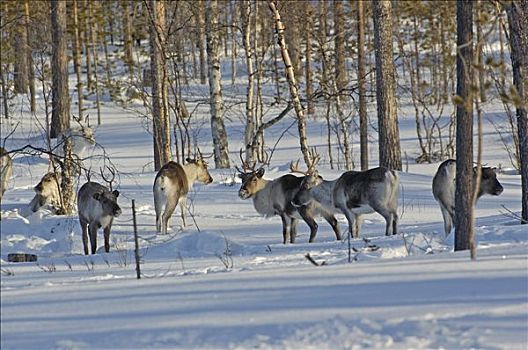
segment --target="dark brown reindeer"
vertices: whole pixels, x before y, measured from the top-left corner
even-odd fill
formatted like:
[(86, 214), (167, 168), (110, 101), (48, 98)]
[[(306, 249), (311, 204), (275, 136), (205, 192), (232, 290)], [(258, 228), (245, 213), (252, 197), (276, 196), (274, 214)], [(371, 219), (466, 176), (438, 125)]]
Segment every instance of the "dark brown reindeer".
[[(443, 216), (445, 236), (447, 236), (452, 230), (454, 223), (455, 197), (456, 182), (456, 160), (449, 159), (441, 163), (433, 179), (432, 186), (433, 195), (440, 207)], [(496, 196), (503, 192), (503, 187), (497, 179), (495, 169), (488, 167), (482, 167), (480, 183), (479, 189), (477, 195), (477, 201), (483, 194), (488, 194)], [(477, 173), (475, 167), (473, 179), (475, 181)]]
[(186, 197), (194, 182), (198, 181), (209, 185), (213, 180), (207, 169), (207, 164), (199, 150), (194, 159), (186, 158), (187, 163), (183, 165), (171, 161), (164, 165), (157, 173), (153, 186), (154, 202), (156, 214), (156, 231), (166, 235), (168, 228), (168, 222), (178, 204), (180, 205), (181, 214), (183, 225), (186, 226), (185, 219)]
[(264, 179), (263, 176), (265, 171), (263, 167), (255, 169), (256, 163), (248, 164), (243, 160), (242, 151), (240, 151), (240, 158), (242, 162), (243, 170), (237, 169), (242, 180), (242, 184), (239, 191), (239, 197), (244, 200), (252, 198), (255, 210), (260, 214), (269, 217), (277, 215), (281, 217), (283, 229), (283, 243), (295, 243), (296, 231), (298, 220), (302, 218), (307, 223), (310, 228), (310, 243), (314, 242), (318, 226), (313, 217), (323, 216), (327, 222), (331, 225), (335, 233), (337, 240), (341, 239), (338, 223), (335, 217), (329, 212), (325, 210), (315, 203), (304, 206), (294, 207), (291, 202), (298, 190), (303, 178), (288, 174), (273, 180)]
[(399, 177), (397, 173), (382, 166), (365, 171), (348, 171), (342, 174), (338, 179), (331, 181), (323, 180), (315, 171), (305, 177), (297, 193), (293, 199), (292, 203), (297, 206), (309, 205), (310, 203), (317, 202), (329, 212), (335, 213), (343, 213), (347, 219), (351, 236), (355, 238), (359, 237), (359, 232), (361, 225), (361, 215), (376, 212), (383, 216), (386, 222), (385, 235), (396, 234), (398, 218), (397, 211), (397, 205), (399, 185)]

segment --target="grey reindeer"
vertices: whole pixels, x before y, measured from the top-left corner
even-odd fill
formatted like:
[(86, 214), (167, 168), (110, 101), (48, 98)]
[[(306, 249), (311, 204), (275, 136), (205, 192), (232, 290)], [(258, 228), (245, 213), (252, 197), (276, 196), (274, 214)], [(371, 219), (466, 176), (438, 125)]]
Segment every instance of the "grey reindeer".
[[(446, 237), (451, 231), (454, 224), (455, 198), (456, 180), (456, 160), (449, 159), (441, 163), (433, 179), (432, 186), (433, 195), (440, 207), (443, 216), (444, 226), (444, 230)], [(503, 187), (497, 179), (495, 169), (488, 167), (482, 167), (480, 185), (477, 195), (477, 199), (486, 194), (497, 196), (503, 192)], [(475, 180), (477, 175), (476, 168), (474, 168), (473, 180)]]
[(349, 231), (353, 238), (358, 238), (362, 220), (362, 215), (376, 212), (383, 216), (386, 222), (385, 235), (397, 234), (397, 225), (398, 221), (397, 208), (399, 185), (399, 177), (396, 172), (383, 167), (378, 167), (364, 171), (348, 171), (342, 174), (338, 179), (331, 181), (323, 180), (316, 171), (305, 177), (292, 203), (297, 206), (307, 205), (313, 202), (318, 203), (331, 213), (343, 213), (348, 221)]

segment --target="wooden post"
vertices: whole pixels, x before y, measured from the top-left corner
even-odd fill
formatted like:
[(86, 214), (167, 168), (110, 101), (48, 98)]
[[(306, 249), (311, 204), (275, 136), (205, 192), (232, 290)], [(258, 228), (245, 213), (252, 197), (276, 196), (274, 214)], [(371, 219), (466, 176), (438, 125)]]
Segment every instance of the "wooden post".
[(136, 271), (137, 275), (137, 279), (140, 279), (141, 277), (140, 264), (139, 247), (137, 230), (136, 215), (135, 205), (135, 201), (133, 198), (132, 202), (133, 222), (134, 231), (135, 251)]

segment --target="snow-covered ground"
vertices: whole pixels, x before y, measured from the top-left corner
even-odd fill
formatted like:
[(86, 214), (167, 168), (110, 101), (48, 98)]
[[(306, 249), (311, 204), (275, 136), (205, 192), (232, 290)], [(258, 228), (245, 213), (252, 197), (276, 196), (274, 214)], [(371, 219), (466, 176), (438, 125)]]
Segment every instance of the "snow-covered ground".
[[(155, 175), (152, 163), (152, 138), (143, 127), (145, 121), (108, 102), (103, 108), (103, 124), (96, 129), (95, 155), (102, 154), (102, 146), (119, 171), (119, 201), (124, 213), (113, 223), (111, 252), (84, 257), (77, 216), (55, 216), (45, 209), (29, 216), (27, 206), (34, 194), (32, 188), (47, 170), (47, 160), (21, 154), (14, 158), (14, 176), (1, 204), (1, 349), (203, 348), (262, 349), (464, 348), (525, 349), (528, 343), (528, 229), (506, 215), (502, 205), (514, 212), (520, 212), (520, 176), (507, 172), (498, 176), (505, 189), (501, 197), (482, 197), (477, 206), (478, 260), (470, 261), (468, 252), (453, 252), (453, 235), (444, 240), (441, 213), (431, 194), (431, 181), (438, 164), (409, 164), (408, 171), (401, 174), (399, 235), (384, 237), (384, 220), (377, 214), (367, 216), (360, 234), (364, 239), (352, 240), (354, 262), (348, 263), (346, 242), (336, 241), (330, 227), (321, 220), (316, 243), (308, 244), (308, 227), (301, 221), (296, 244), (283, 245), (280, 218), (263, 218), (254, 211), (251, 201), (240, 200), (237, 193), (240, 185), (234, 170), (210, 170), (215, 182), (209, 185), (195, 185), (189, 199), (194, 220), (188, 216), (188, 226), (182, 229), (178, 211), (173, 215), (173, 228), (167, 236), (156, 235), (152, 185)], [(265, 177), (271, 179), (288, 172), (289, 161), (300, 158), (295, 126), (282, 135), (294, 118), (290, 117), (265, 132), (269, 146), (280, 140)], [(20, 116), (11, 123), (2, 120), (2, 135), (7, 135), (18, 121), (22, 121), (6, 144), (7, 150), (29, 143), (37, 145), (43, 142), (36, 122), (22, 104)], [(485, 122), (484, 162), (491, 166), (509, 167), (508, 157), (493, 127)], [(320, 173), (331, 180), (341, 172), (329, 169), (325, 149), (325, 122), (309, 119), (309, 142), (323, 154)], [(401, 146), (412, 158), (417, 147), (413, 117), (408, 107), (400, 106)], [(143, 278), (137, 281), (133, 256), (132, 198), (136, 204)], [(238, 150), (241, 146), (243, 125), (234, 118), (228, 123), (232, 164), (239, 164)], [(37, 253), (38, 263), (7, 263), (7, 254), (15, 252)], [(198, 135), (201, 151), (211, 153), (205, 110), (203, 129)], [(486, 106), (486, 117), (500, 122), (503, 115), (498, 104)], [(371, 166), (377, 166), (377, 135), (371, 130)], [(98, 176), (98, 159), (87, 160)], [(322, 266), (314, 266), (304, 257), (307, 253)], [(339, 217), (342, 230), (346, 231), (345, 217)]]

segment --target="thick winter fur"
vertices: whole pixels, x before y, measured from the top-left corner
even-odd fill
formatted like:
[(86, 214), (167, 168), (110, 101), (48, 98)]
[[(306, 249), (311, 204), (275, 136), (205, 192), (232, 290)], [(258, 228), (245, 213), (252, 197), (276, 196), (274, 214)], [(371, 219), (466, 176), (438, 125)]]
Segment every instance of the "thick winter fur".
[(316, 174), (306, 177), (293, 200), (294, 205), (306, 205), (312, 202), (317, 202), (328, 211), (335, 213), (341, 212), (346, 216), (349, 226), (349, 230), (353, 238), (358, 238), (361, 224), (361, 215), (376, 212), (383, 216), (386, 222), (385, 235), (396, 234), (398, 221), (397, 208), (399, 185), (399, 177), (397, 173), (380, 166), (363, 172), (351, 171), (343, 173), (338, 179), (331, 181), (325, 181)]
[(179, 202), (183, 226), (186, 226), (185, 219), (186, 197), (194, 182), (198, 181), (207, 184), (211, 183), (213, 180), (207, 169), (207, 164), (201, 159), (195, 160), (187, 159), (187, 164), (181, 165), (175, 162), (171, 161), (164, 165), (158, 172), (153, 185), (154, 202), (156, 214), (156, 229), (163, 234), (167, 233), (169, 220)]
[[(432, 186), (433, 196), (439, 204), (443, 216), (445, 233), (446, 237), (451, 231), (454, 225), (455, 201), (456, 179), (456, 161), (453, 159), (449, 159), (441, 163), (433, 179)], [(477, 199), (486, 194), (495, 195), (499, 195), (503, 192), (503, 188), (496, 177), (495, 169), (488, 167), (483, 167), (482, 170), (479, 190), (477, 194)], [(474, 182), (476, 177), (476, 168), (474, 168)]]
[(12, 159), (5, 149), (2, 147), (0, 147), (0, 202), (8, 186), (8, 184), (12, 176), (12, 163), (13, 165)]
[(32, 212), (36, 212), (42, 207), (46, 205), (50, 206), (52, 210), (57, 211), (61, 207), (60, 200), (60, 188), (61, 178), (60, 174), (51, 172), (44, 175), (41, 180), (34, 188), (34, 190), (36, 193), (29, 205), (29, 207)]
[(104, 234), (104, 238), (105, 252), (109, 252), (110, 248), (109, 242), (111, 229), (114, 217), (118, 217), (121, 213), (121, 209), (116, 201), (120, 193), (116, 190), (111, 192), (104, 186), (95, 182), (86, 182), (80, 189), (78, 193), (78, 213), (82, 232), (84, 252), (87, 256), (89, 254), (88, 245), (88, 231), (89, 233), (91, 248), (91, 254), (95, 254), (97, 249), (97, 232), (99, 228), (103, 228)]
[(314, 242), (318, 227), (314, 217), (319, 216), (323, 216), (332, 227), (339, 241), (341, 237), (338, 225), (337, 220), (332, 213), (327, 211), (316, 203), (296, 207), (292, 204), (292, 200), (298, 190), (303, 178), (288, 174), (273, 180), (267, 180), (263, 178), (264, 172), (264, 168), (248, 173), (240, 174), (243, 183), (239, 191), (240, 198), (245, 199), (252, 198), (254, 207), (258, 213), (267, 217), (278, 215), (281, 217), (283, 228), (283, 243), (291, 242), (295, 242), (298, 219), (302, 218), (310, 228), (310, 243)]

